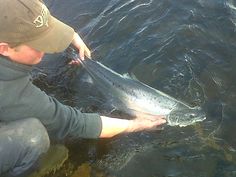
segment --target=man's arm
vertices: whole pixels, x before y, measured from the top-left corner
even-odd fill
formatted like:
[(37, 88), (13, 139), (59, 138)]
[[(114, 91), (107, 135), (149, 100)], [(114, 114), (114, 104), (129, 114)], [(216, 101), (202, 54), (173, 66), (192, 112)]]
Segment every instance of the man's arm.
[(143, 118), (139, 118), (132, 120), (121, 119), (105, 117), (106, 116), (101, 116), (102, 124), (102, 131), (100, 135), (100, 138), (107, 138), (112, 137), (119, 134), (124, 133), (128, 133), (140, 131), (145, 130), (149, 130), (155, 128), (160, 125), (165, 123), (167, 121), (161, 116), (157, 116), (156, 119), (152, 120)]

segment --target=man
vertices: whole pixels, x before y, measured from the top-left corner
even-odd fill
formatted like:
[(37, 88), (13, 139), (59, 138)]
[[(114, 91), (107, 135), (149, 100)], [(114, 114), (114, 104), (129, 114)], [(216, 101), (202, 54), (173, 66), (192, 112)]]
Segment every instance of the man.
[(60, 52), (64, 50), (72, 43), (78, 50), (82, 59), (86, 56), (90, 58), (90, 51), (76, 32), (70, 27), (61, 22), (52, 16), (42, 1), (38, 0), (0, 0), (0, 10), (1, 14), (0, 19), (0, 175), (4, 173), (9, 173), (13, 175), (18, 175), (30, 168), (35, 162), (41, 154), (47, 151), (49, 147), (49, 139), (57, 140), (74, 139), (81, 137), (86, 138), (105, 138), (114, 136), (121, 133), (134, 132), (152, 128), (165, 123), (164, 117), (157, 117), (155, 121), (143, 119), (127, 120), (107, 117), (96, 114), (88, 113), (82, 113), (76, 109), (62, 104), (54, 98), (47, 95), (32, 84), (29, 72), (32, 70), (32, 66), (38, 63), (42, 60), (44, 53), (51, 53)]

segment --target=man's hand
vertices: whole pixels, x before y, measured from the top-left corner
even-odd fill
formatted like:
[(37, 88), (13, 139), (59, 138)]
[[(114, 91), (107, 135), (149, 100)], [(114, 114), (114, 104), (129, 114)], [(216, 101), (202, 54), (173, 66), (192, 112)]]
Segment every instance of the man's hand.
[(145, 130), (150, 130), (155, 129), (160, 125), (166, 123), (166, 121), (163, 116), (155, 116), (155, 119), (150, 119), (142, 118), (138, 118), (134, 120), (128, 120), (124, 119), (112, 118), (104, 116), (100, 116), (102, 121), (102, 131), (100, 135), (100, 138), (107, 138), (112, 137), (119, 134), (124, 133), (128, 133), (140, 131)]
[(84, 60), (85, 56), (89, 58), (91, 58), (91, 53), (89, 49), (78, 34), (76, 33), (75, 32), (73, 38), (72, 43), (75, 47), (76, 48), (79, 50), (80, 59), (83, 60)]
[(129, 126), (126, 131), (129, 132), (135, 132), (145, 130), (152, 130), (152, 129), (154, 130), (159, 126), (165, 123), (166, 123), (165, 117), (161, 116), (156, 116), (151, 119), (139, 118), (133, 120), (129, 120), (132, 122), (129, 125)]

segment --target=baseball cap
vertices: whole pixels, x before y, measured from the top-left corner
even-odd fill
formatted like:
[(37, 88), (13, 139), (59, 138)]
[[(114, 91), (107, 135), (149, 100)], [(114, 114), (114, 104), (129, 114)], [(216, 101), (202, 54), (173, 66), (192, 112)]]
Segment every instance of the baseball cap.
[(0, 20), (0, 42), (8, 43), (12, 47), (14, 47), (22, 44), (27, 45), (39, 51), (47, 53), (51, 53), (60, 52), (64, 50), (69, 46), (72, 41), (74, 33), (74, 29), (60, 21), (51, 15), (48, 9), (45, 5), (42, 0), (0, 0), (0, 13), (1, 11)]

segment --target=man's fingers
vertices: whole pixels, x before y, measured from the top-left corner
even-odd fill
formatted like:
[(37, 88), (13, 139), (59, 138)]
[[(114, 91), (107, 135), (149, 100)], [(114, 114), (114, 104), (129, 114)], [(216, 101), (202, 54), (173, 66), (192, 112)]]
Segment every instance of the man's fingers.
[(91, 53), (89, 49), (81, 38), (77, 33), (74, 33), (74, 38), (73, 36), (72, 44), (78, 49), (80, 58), (82, 59), (80, 60), (84, 60), (86, 55), (88, 58), (91, 58)]
[(79, 65), (81, 63), (77, 60), (73, 60), (71, 61), (67, 64), (74, 65)]
[(130, 128), (130, 132), (133, 132), (145, 130), (149, 130), (156, 129), (156, 127), (157, 127), (167, 122), (165, 121), (167, 120), (159, 118), (155, 120), (146, 119), (142, 119), (138, 118), (140, 119), (134, 119), (132, 122), (132, 126)]
[(84, 60), (85, 58), (85, 56), (89, 58), (90, 60), (91, 58), (91, 53), (87, 46), (85, 44), (84, 46), (80, 48), (79, 53), (81, 59)]
[(85, 48), (85, 54), (90, 60), (91, 58), (91, 53), (87, 46)]
[(159, 119), (155, 121), (157, 126), (163, 124), (167, 122), (165, 119)]
[(84, 49), (80, 49), (79, 53), (81, 61), (82, 60), (84, 60)]
[(149, 120), (154, 121), (161, 119), (166, 119), (166, 116), (165, 115), (161, 115), (155, 116), (157, 115), (153, 116), (155, 115), (142, 114), (141, 116), (141, 114), (137, 117), (135, 118), (140, 119), (145, 119)]

